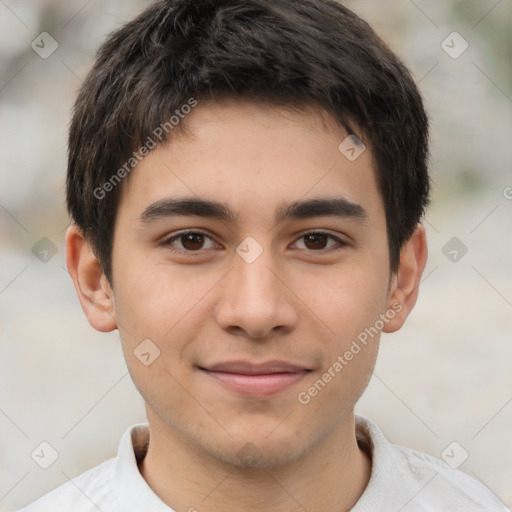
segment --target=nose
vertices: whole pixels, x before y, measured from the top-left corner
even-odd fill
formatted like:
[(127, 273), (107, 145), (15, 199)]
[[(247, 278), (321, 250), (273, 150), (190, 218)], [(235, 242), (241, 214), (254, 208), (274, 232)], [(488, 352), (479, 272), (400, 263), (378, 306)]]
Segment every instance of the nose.
[(266, 250), (254, 261), (249, 263), (237, 255), (234, 258), (234, 267), (225, 277), (221, 293), (221, 297), (216, 308), (216, 319), (219, 326), (232, 334), (239, 335), (247, 335), (253, 338), (263, 338), (270, 335), (274, 331), (285, 333), (294, 329), (298, 320), (298, 311), (293, 294), (286, 282), (286, 277), (272, 259), (271, 250)]

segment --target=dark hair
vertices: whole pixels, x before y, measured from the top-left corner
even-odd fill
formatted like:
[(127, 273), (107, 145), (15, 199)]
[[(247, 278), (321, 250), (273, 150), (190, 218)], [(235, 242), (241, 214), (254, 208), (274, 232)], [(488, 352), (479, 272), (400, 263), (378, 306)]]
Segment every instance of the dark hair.
[[(327, 112), (350, 133), (356, 134), (372, 151), (379, 190), (384, 199), (391, 270), (398, 268), (400, 248), (410, 238), (429, 201), (428, 152), (428, 121), (420, 94), (407, 69), (365, 21), (335, 0), (163, 0), (152, 5), (136, 18), (111, 34), (98, 51), (96, 61), (80, 90), (74, 109), (70, 130), (67, 184), (67, 204), (70, 215), (91, 244), (108, 280), (112, 283), (111, 257), (114, 225), (121, 186), (114, 186), (129, 173), (144, 151), (180, 132), (186, 133), (185, 122), (170, 123), (171, 116), (180, 117), (185, 105), (205, 99), (235, 96), (276, 105), (296, 107), (314, 105)], [(164, 137), (154, 137), (158, 126)]]

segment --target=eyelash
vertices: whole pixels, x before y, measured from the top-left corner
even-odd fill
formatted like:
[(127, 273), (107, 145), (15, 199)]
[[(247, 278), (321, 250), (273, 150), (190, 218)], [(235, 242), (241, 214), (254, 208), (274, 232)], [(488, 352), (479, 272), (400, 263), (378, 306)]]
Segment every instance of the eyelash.
[[(162, 242), (162, 246), (175, 253), (193, 256), (199, 256), (205, 253), (203, 249), (199, 249), (195, 251), (183, 249), (176, 249), (171, 245), (174, 240), (178, 239), (182, 236), (190, 234), (199, 234), (212, 240), (214, 239), (204, 232), (195, 230), (184, 230), (166, 239)], [(335, 252), (340, 250), (349, 245), (344, 241), (336, 236), (324, 231), (309, 231), (301, 234), (297, 239), (297, 241), (309, 235), (315, 234), (316, 235), (325, 235), (337, 242), (339, 246), (336, 248), (320, 249), (316, 250), (306, 249), (299, 249), (311, 253), (315, 253), (324, 254), (328, 252)]]

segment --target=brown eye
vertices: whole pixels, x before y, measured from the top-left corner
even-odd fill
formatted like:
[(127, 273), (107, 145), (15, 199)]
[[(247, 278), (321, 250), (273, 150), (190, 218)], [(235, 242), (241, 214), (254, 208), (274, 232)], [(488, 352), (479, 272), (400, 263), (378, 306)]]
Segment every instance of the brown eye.
[(204, 253), (206, 249), (211, 249), (215, 247), (215, 241), (209, 236), (201, 232), (190, 231), (186, 232), (182, 232), (170, 237), (163, 241), (162, 245), (167, 248), (175, 252), (184, 254), (197, 252), (196, 253), (200, 254)]
[(180, 239), (182, 245), (186, 250), (190, 250), (192, 251), (200, 249), (204, 243), (204, 235), (199, 233), (191, 233), (189, 234), (181, 235)]
[(318, 252), (324, 251), (325, 252), (332, 250), (340, 249), (347, 245), (343, 240), (329, 233), (323, 232), (311, 232), (302, 235), (295, 244), (301, 243), (305, 246), (298, 249), (304, 249), (309, 251)]
[(308, 249), (324, 249), (330, 236), (320, 233), (314, 233), (303, 236), (305, 244)]

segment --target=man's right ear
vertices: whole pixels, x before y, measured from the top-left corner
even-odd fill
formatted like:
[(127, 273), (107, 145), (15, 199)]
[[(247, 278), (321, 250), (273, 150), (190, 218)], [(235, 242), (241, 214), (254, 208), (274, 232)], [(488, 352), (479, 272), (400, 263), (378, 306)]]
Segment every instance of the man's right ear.
[(103, 272), (101, 265), (81, 231), (76, 224), (71, 224), (66, 231), (66, 257), (67, 267), (72, 279), (83, 310), (91, 326), (102, 332), (109, 332), (117, 328), (117, 322), (115, 317), (114, 300), (113, 292)]

